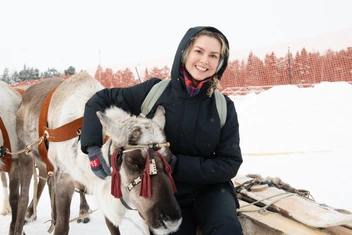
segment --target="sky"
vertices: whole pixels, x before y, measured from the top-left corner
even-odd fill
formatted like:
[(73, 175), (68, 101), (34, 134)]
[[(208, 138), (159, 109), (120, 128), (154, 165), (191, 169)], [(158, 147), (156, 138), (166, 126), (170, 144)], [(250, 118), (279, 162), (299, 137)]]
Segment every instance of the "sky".
[[(333, 47), (346, 49), (346, 45), (352, 46), (352, 33), (350, 11), (352, 4), (351, 0), (297, 0), (293, 2), (284, 0), (266, 0), (234, 1), (230, 3), (225, 0), (183, 0), (173, 1), (151, 0), (120, 1), (108, 0), (74, 0), (49, 1), (45, 0), (5, 0), (0, 2), (0, 23), (1, 27), (0, 44), (0, 75), (7, 67), (11, 71), (23, 69), (24, 65), (44, 71), (51, 67), (62, 71), (70, 66), (76, 67), (76, 71), (84, 70), (91, 71), (96, 69), (98, 65), (115, 69), (124, 69), (128, 67), (133, 71), (156, 65), (171, 67), (172, 60), (179, 42), (187, 29), (194, 26), (205, 25), (217, 27), (226, 35), (230, 43), (231, 55), (237, 57), (247, 56), (250, 51), (259, 51), (263, 49), (267, 52), (275, 45), (285, 45), (276, 52), (285, 55), (289, 46), (295, 50), (291, 42), (328, 34), (337, 35), (322, 46), (325, 50), (329, 47)], [(319, 43), (314, 42), (315, 49), (319, 50)], [(338, 35), (340, 31), (344, 31), (342, 38)]]
[[(323, 203), (332, 207), (352, 211), (350, 178), (352, 179), (351, 163), (352, 145), (352, 102), (346, 102), (352, 100), (352, 84), (344, 82), (338, 82), (332, 83), (324, 82), (309, 88), (299, 88), (293, 85), (287, 85), (277, 86), (258, 94), (253, 93), (243, 96), (231, 96), (237, 110), (240, 127), (241, 146), (243, 157), (243, 163), (237, 175), (258, 174), (264, 177), (277, 177), (297, 189), (304, 189), (309, 191), (317, 203)], [(49, 197), (46, 188), (38, 205), (38, 220), (25, 226), (26, 235), (46, 235), (50, 224), (45, 222), (50, 219)], [(71, 230), (70, 234), (86, 234), (95, 235), (108, 234), (102, 214), (98, 209), (91, 216), (91, 222), (87, 224), (79, 224), (75, 222), (70, 224)], [(0, 234), (7, 234), (11, 216), (0, 216)], [(75, 193), (71, 207), (71, 219), (78, 215), (79, 195)], [(97, 209), (91, 196), (86, 197), (92, 210)], [(3, 196), (0, 192), (0, 203)]]

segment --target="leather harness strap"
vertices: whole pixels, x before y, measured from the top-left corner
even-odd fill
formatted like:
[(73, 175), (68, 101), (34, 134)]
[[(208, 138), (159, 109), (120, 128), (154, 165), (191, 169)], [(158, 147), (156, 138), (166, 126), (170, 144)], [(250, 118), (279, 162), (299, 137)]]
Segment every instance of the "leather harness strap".
[[(78, 118), (64, 125), (54, 129), (49, 129), (47, 126), (47, 121), (48, 111), (52, 95), (56, 89), (55, 87), (49, 94), (46, 98), (43, 104), (40, 114), (38, 128), (38, 132), (39, 136), (44, 136), (45, 140), (52, 142), (58, 142), (65, 141), (71, 139), (80, 135), (83, 122), (83, 117)], [(54, 168), (50, 161), (48, 158), (47, 148), (43, 140), (38, 146), (38, 150), (41, 157), (45, 163), (47, 167), (47, 172), (49, 176), (54, 174)]]
[[(47, 125), (47, 123), (48, 109), (50, 104), (51, 98), (57, 87), (55, 87), (48, 95), (45, 100), (42, 106), (40, 113), (38, 125), (38, 135), (39, 137), (44, 136), (44, 132)], [(42, 141), (38, 146), (39, 155), (45, 163), (47, 168), (47, 174), (51, 177), (54, 173), (54, 168), (48, 157), (47, 149), (45, 145), (45, 141)]]
[[(7, 149), (8, 151), (6, 152), (12, 152), (11, 147), (9, 136), (6, 128), (3, 122), (1, 116), (0, 118), (0, 130), (2, 134), (3, 138), (3, 148)], [(12, 157), (11, 154), (7, 153), (3, 156), (1, 156), (2, 161), (4, 164), (2, 169), (0, 170), (2, 171), (9, 172), (11, 168), (12, 161)], [(16, 91), (22, 95), (24, 92), (24, 90), (19, 88), (14, 88)]]
[(59, 142), (68, 140), (78, 136), (81, 134), (81, 130), (83, 123), (83, 117), (80, 117), (58, 128), (54, 129), (50, 129), (46, 127), (43, 129), (45, 130), (47, 134), (46, 139), (50, 142)]
[(19, 94), (23, 95), (23, 94), (25, 90), (21, 89), (17, 87), (12, 88), (17, 91)]
[[(0, 119), (0, 128), (3, 138), (3, 144), (5, 148), (6, 146), (11, 153), (11, 148), (10, 141), (6, 128), (3, 122), (1, 116)], [(11, 168), (12, 158), (10, 154), (6, 153), (1, 159), (4, 164), (3, 169), (2, 167), (1, 171), (9, 172)]]

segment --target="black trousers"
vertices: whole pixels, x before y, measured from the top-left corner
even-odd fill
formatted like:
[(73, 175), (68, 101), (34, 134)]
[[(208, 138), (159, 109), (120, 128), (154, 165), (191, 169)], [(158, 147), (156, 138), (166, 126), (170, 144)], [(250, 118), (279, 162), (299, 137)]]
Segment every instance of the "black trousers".
[(195, 235), (196, 233), (197, 226), (201, 226), (203, 230), (203, 235), (243, 235), (242, 228), (237, 216), (237, 210), (235, 194), (233, 190), (229, 190), (228, 184), (215, 184), (217, 185), (212, 185), (203, 190), (200, 194), (192, 200), (193, 202), (188, 205), (181, 205), (182, 214), (183, 218), (182, 223), (178, 231), (171, 235)]

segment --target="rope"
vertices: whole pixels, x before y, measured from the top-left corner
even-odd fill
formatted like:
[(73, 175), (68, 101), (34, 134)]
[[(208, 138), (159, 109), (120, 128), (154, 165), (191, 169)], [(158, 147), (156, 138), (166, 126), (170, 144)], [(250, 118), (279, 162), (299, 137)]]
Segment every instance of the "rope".
[(12, 152), (7, 149), (6, 148), (6, 153), (9, 154), (13, 155), (15, 154), (26, 153), (26, 155), (30, 155), (29, 154), (31, 151), (33, 147), (33, 146), (41, 144), (45, 139), (47, 137), (44, 135), (42, 136), (38, 139), (32, 143), (28, 145), (23, 149), (13, 152)]
[[(303, 197), (301, 198), (312, 200), (311, 198), (315, 199), (313, 197), (308, 190), (298, 190), (294, 188), (290, 187), (288, 191), (286, 189), (284, 193), (281, 193), (254, 201), (243, 206), (241, 206), (241, 208), (256, 204), (261, 202), (265, 204), (265, 206), (257, 209), (251, 210), (243, 210), (239, 209), (238, 212), (249, 212), (270, 213), (274, 213), (267, 210), (268, 208), (277, 202), (285, 198), (286, 198), (297, 195)], [(251, 180), (249, 180), (236, 187), (236, 192), (239, 193), (246, 195), (250, 197), (248, 194), (250, 193), (251, 189), (254, 185), (259, 185), (266, 184), (270, 186), (270, 187), (274, 186), (275, 187), (283, 190), (283, 187), (280, 187), (273, 182), (271, 181), (263, 181), (258, 178), (254, 178)], [(287, 195), (276, 199), (278, 200), (268, 202), (268, 199), (274, 198), (282, 195)]]
[(89, 212), (76, 217), (68, 221), (70, 222), (70, 223), (75, 221), (79, 219), (81, 219), (91, 214), (96, 211), (98, 210), (96, 209), (94, 210)]
[[(267, 210), (271, 205), (285, 198), (287, 198), (295, 195), (294, 193), (284, 192), (286, 193), (282, 193), (278, 194), (268, 197), (258, 200), (255, 201), (251, 203), (249, 203), (243, 206), (241, 206), (241, 208), (256, 204), (262, 202), (265, 204), (266, 204), (264, 207), (252, 210), (243, 210), (239, 209), (238, 212), (251, 212), (268, 213), (274, 213)], [(279, 196), (281, 196), (282, 195), (287, 195), (285, 196), (280, 198), (267, 204), (264, 202), (262, 201), (265, 201), (272, 198)], [(245, 189), (240, 192), (242, 193)]]
[[(89, 212), (78, 216), (74, 218), (69, 220), (69, 223), (76, 221), (79, 219), (85, 218), (87, 216), (93, 213), (99, 209), (94, 209), (96, 210), (93, 210)], [(48, 220), (43, 223), (51, 222), (51, 225), (48, 231), (50, 234), (53, 230), (53, 229), (55, 226), (53, 222), (54, 220), (53, 219), (49, 220)]]
[(123, 147), (123, 153), (137, 150), (149, 148), (159, 149), (163, 147), (170, 147), (170, 143), (168, 142), (164, 142), (166, 143), (149, 144), (133, 145), (127, 145)]
[[(266, 180), (259, 178), (256, 177), (252, 179), (247, 181), (236, 187), (236, 192), (239, 193), (242, 188), (246, 189), (251, 192), (251, 188), (256, 185), (262, 185), (266, 184), (270, 187), (275, 187), (279, 189), (281, 189), (287, 192), (294, 193), (304, 198), (309, 199), (315, 201), (314, 197), (311, 194), (308, 190), (301, 189), (297, 189), (292, 187), (288, 184), (285, 183), (280, 180), (280, 182), (275, 184), (274, 180)], [(252, 176), (247, 176), (250, 177), (254, 177)]]

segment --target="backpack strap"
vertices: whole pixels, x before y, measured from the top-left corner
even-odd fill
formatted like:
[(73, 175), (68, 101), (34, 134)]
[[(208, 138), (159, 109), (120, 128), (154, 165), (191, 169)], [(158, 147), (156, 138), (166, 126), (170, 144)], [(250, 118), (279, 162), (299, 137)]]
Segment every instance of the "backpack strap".
[(145, 118), (148, 114), (167, 86), (171, 80), (169, 79), (165, 79), (154, 85), (144, 100), (141, 106), (141, 112), (139, 115), (139, 117)]
[(225, 125), (226, 121), (227, 113), (226, 99), (225, 99), (224, 95), (217, 90), (214, 91), (216, 106), (219, 116), (220, 120), (220, 124), (221, 128)]
[[(144, 100), (141, 106), (141, 112), (139, 115), (139, 117), (145, 118), (153, 107), (156, 102), (159, 98), (171, 80), (169, 79), (165, 79), (154, 85)], [(221, 93), (217, 90), (214, 91), (216, 106), (219, 115), (221, 128), (223, 127), (226, 122), (227, 111), (226, 100), (223, 94)]]

